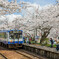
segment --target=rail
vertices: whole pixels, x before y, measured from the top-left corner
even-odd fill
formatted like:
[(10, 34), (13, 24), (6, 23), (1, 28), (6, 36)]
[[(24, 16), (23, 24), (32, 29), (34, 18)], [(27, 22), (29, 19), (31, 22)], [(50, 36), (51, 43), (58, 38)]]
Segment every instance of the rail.
[(5, 57), (1, 52), (0, 55), (0, 56), (4, 58), (4, 59), (8, 59), (9, 58)]
[(24, 51), (26, 50), (15, 50), (15, 52), (24, 56), (28, 58), (29, 59), (34, 59), (34, 58), (38, 59), (40, 58), (32, 54), (30, 54), (26, 52)]

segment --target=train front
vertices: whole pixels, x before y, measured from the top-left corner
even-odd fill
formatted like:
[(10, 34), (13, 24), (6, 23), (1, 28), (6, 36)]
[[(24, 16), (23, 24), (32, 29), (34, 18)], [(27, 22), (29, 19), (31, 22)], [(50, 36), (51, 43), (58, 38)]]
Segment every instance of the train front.
[(23, 36), (22, 35), (23, 31), (21, 30), (14, 30), (9, 32), (10, 42), (12, 43), (13, 41), (13, 46), (16, 47), (22, 47), (23, 40)]

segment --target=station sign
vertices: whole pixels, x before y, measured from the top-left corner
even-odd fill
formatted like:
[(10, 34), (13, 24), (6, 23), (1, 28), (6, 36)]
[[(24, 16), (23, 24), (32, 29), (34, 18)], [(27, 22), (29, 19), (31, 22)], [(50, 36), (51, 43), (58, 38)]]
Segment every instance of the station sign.
[(35, 37), (36, 42), (39, 38), (39, 36), (35, 36)]

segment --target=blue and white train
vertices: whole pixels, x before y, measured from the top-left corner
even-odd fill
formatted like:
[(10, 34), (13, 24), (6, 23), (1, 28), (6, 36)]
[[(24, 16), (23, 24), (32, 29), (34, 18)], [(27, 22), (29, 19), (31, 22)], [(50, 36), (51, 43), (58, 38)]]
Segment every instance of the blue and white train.
[(10, 48), (18, 47), (22, 47), (23, 41), (23, 34), (22, 36), (23, 31), (21, 30), (0, 30), (0, 45), (3, 46)]

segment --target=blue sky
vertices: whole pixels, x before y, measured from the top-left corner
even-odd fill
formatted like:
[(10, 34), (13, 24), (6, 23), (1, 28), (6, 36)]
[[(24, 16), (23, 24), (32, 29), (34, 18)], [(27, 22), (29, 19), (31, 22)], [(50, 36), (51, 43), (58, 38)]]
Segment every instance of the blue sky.
[[(43, 6), (51, 4), (56, 4), (56, 0), (20, 0), (25, 2), (29, 2), (33, 4), (40, 4), (38, 5)], [(13, 13), (18, 15), (20, 15), (18, 14), (22, 15), (22, 13)], [(10, 2), (12, 0), (7, 0)], [(16, 1), (19, 2), (21, 1), (19, 0)]]
[[(40, 4), (42, 6), (50, 4), (56, 4), (56, 0), (23, 0), (21, 1), (29, 2), (33, 4), (33, 3)], [(16, 0), (19, 2), (21, 0)], [(10, 1), (12, 0), (8, 0)]]

